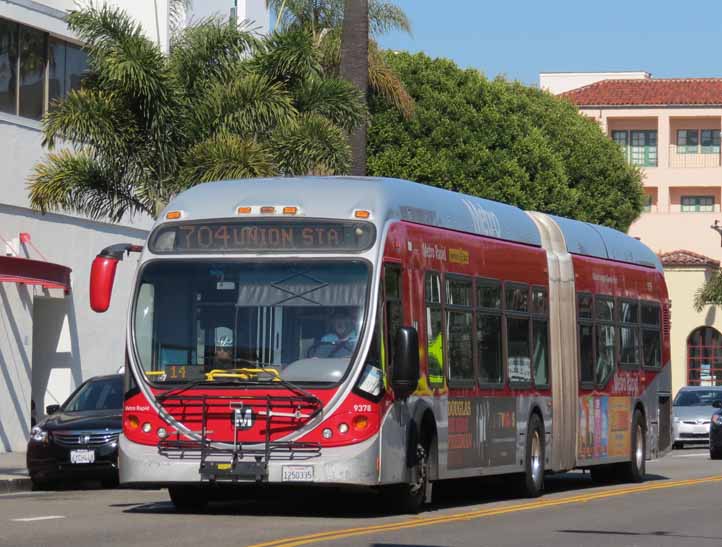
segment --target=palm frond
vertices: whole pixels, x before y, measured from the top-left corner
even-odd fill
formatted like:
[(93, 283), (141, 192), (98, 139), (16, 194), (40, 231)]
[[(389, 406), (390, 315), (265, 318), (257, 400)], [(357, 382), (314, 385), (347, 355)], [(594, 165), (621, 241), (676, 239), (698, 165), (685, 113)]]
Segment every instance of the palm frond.
[(43, 146), (53, 149), (58, 139), (65, 141), (76, 147), (92, 146), (97, 150), (112, 154), (118, 154), (129, 151), (129, 144), (137, 138), (138, 131), (132, 124), (132, 114), (123, 108), (123, 103), (111, 94), (101, 90), (85, 89), (72, 90), (62, 101), (55, 102), (43, 119)]
[(374, 93), (380, 96), (399, 111), (406, 119), (410, 119), (413, 115), (414, 109), (414, 100), (409, 94), (400, 78), (396, 73), (388, 64), (385, 59), (383, 52), (379, 51), (378, 46), (370, 40), (369, 47), (369, 86)]
[(410, 21), (404, 11), (393, 3), (380, 0), (369, 0), (369, 25), (370, 33), (377, 36), (392, 31), (402, 31), (411, 34), (412, 30)]
[(694, 307), (697, 312), (701, 312), (706, 305), (718, 306), (722, 306), (722, 272), (717, 271), (705, 283), (705, 284), (696, 291), (694, 299)]
[(194, 146), (188, 153), (186, 161), (178, 177), (179, 189), (184, 189), (200, 183), (226, 179), (252, 178), (276, 175), (272, 157), (268, 149), (251, 140), (245, 139), (239, 136), (224, 132), (214, 136)]
[(283, 175), (308, 175), (313, 174), (324, 175), (343, 174), (348, 173), (351, 165), (351, 150), (344, 131), (319, 114), (302, 114), (297, 122), (281, 128), (275, 132), (270, 141), (270, 147), (273, 153), (276, 164)]
[(363, 94), (352, 84), (346, 80), (334, 79), (311, 78), (304, 81), (293, 90), (298, 110), (304, 113), (315, 113), (325, 117), (346, 130), (350, 131), (365, 121), (368, 114)]
[(85, 151), (73, 152), (67, 148), (56, 153), (50, 153), (44, 161), (36, 165), (28, 183), (31, 206), (43, 212), (50, 210), (64, 210), (83, 214), (94, 219), (108, 219), (118, 222), (126, 213), (151, 213), (149, 206), (134, 194), (132, 183), (126, 182), (118, 172), (112, 170)]
[(264, 51), (258, 53), (252, 62), (257, 71), (263, 73), (276, 80), (286, 82), (294, 80), (299, 80), (320, 75), (322, 71), (318, 51), (310, 34), (303, 30), (290, 30), (271, 34), (264, 42)]

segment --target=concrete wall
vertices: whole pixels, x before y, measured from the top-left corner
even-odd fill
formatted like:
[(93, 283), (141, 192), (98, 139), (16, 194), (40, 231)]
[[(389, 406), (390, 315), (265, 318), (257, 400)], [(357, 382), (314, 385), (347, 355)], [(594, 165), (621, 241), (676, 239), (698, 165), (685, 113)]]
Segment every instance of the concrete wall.
[[(264, 34), (268, 32), (269, 28), (269, 15), (266, 5), (266, 0), (237, 0), (237, 20), (240, 22), (246, 21), (252, 29), (259, 33)], [(200, 19), (212, 16), (218, 16), (225, 19), (229, 17), (231, 9), (234, 5), (234, 0), (206, 0), (195, 2), (188, 14), (188, 18), (191, 23)]]

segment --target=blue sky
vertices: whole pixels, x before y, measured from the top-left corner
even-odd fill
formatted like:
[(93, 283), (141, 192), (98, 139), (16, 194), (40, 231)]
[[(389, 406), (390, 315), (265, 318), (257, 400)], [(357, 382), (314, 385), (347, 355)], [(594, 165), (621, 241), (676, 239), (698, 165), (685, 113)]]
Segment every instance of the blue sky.
[(383, 47), (400, 50), (423, 51), (431, 56), (449, 58), (464, 67), (475, 67), (490, 77), (501, 74), (528, 84), (538, 83), (538, 72), (571, 71), (646, 70), (656, 77), (722, 77), (722, 2), (710, 0), (690, 4), (682, 0), (607, 0), (601, 1), (579, 0), (393, 0), (411, 17), (413, 36), (396, 33), (383, 36), (379, 41)]

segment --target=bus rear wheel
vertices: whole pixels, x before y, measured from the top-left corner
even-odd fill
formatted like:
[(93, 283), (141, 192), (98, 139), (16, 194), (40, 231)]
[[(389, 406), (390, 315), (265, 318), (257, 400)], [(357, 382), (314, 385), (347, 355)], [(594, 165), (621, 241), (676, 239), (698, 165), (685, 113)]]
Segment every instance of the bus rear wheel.
[(524, 479), (522, 485), (522, 493), (527, 497), (538, 497), (543, 493), (544, 489), (545, 442), (543, 422), (537, 413), (531, 415), (527, 429), (527, 436)]
[(619, 478), (624, 482), (638, 483), (643, 481), (646, 473), (646, 438), (644, 418), (639, 410), (635, 410), (633, 420), (630, 461), (625, 463), (619, 464)]
[(178, 486), (172, 486), (168, 488), (169, 494), (171, 501), (177, 510), (183, 512), (192, 512), (201, 511), (206, 508), (208, 501), (208, 494), (205, 488), (201, 486), (196, 486), (180, 485)]

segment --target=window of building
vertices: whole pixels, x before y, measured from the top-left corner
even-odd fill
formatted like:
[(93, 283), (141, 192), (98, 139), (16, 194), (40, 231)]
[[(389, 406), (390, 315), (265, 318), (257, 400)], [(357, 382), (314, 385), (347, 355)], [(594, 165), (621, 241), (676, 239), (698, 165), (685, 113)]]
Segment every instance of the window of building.
[(47, 33), (0, 18), (0, 111), (6, 113), (39, 120), (47, 110), (50, 101), (67, 96), (69, 91), (79, 87), (87, 64), (86, 54), (80, 47), (52, 37)]
[(477, 343), (479, 366), (479, 383), (484, 384), (503, 384), (502, 338), (501, 323), (501, 286), (499, 282), (492, 280), (483, 280), (479, 279), (476, 283), (477, 295)]
[(627, 367), (638, 367), (640, 363), (639, 303), (635, 301), (623, 300), (619, 304), (620, 314), (620, 363)]
[(619, 145), (623, 153), (626, 160), (629, 160), (629, 132), (625, 130), (621, 131), (620, 130), (612, 131), (612, 140)]
[(687, 341), (687, 384), (693, 386), (711, 386), (722, 385), (722, 335), (715, 329), (711, 327), (699, 327), (690, 334)]
[(706, 154), (720, 154), (720, 130), (701, 130), (701, 153)]
[(646, 367), (657, 368), (661, 366), (661, 321), (660, 308), (659, 304), (652, 302), (641, 302), (641, 309), (642, 337), (642, 351), (643, 365)]
[(698, 153), (699, 137), (699, 132), (695, 129), (683, 129), (677, 131), (677, 154), (694, 154)]
[(472, 338), (473, 330), (472, 283), (470, 278), (452, 277), (448, 276), (446, 280), (446, 332), (448, 348), (449, 376), (450, 382), (459, 381), (474, 381), (473, 353), (473, 343)]
[(653, 201), (653, 196), (650, 194), (645, 194), (643, 197), (643, 206), (642, 208), (643, 212), (651, 212)]
[(510, 383), (529, 383), (532, 379), (530, 345), (529, 288), (527, 284), (505, 284), (506, 320), (507, 366)]
[(657, 130), (637, 130), (630, 132), (630, 162), (635, 165), (644, 166), (657, 166)]
[(425, 280), (426, 321), (428, 376), (429, 383), (433, 386), (444, 386), (444, 352), (441, 301), (441, 281), (440, 274), (433, 272), (427, 272)]
[(715, 203), (714, 196), (681, 196), (681, 212), (713, 212)]

